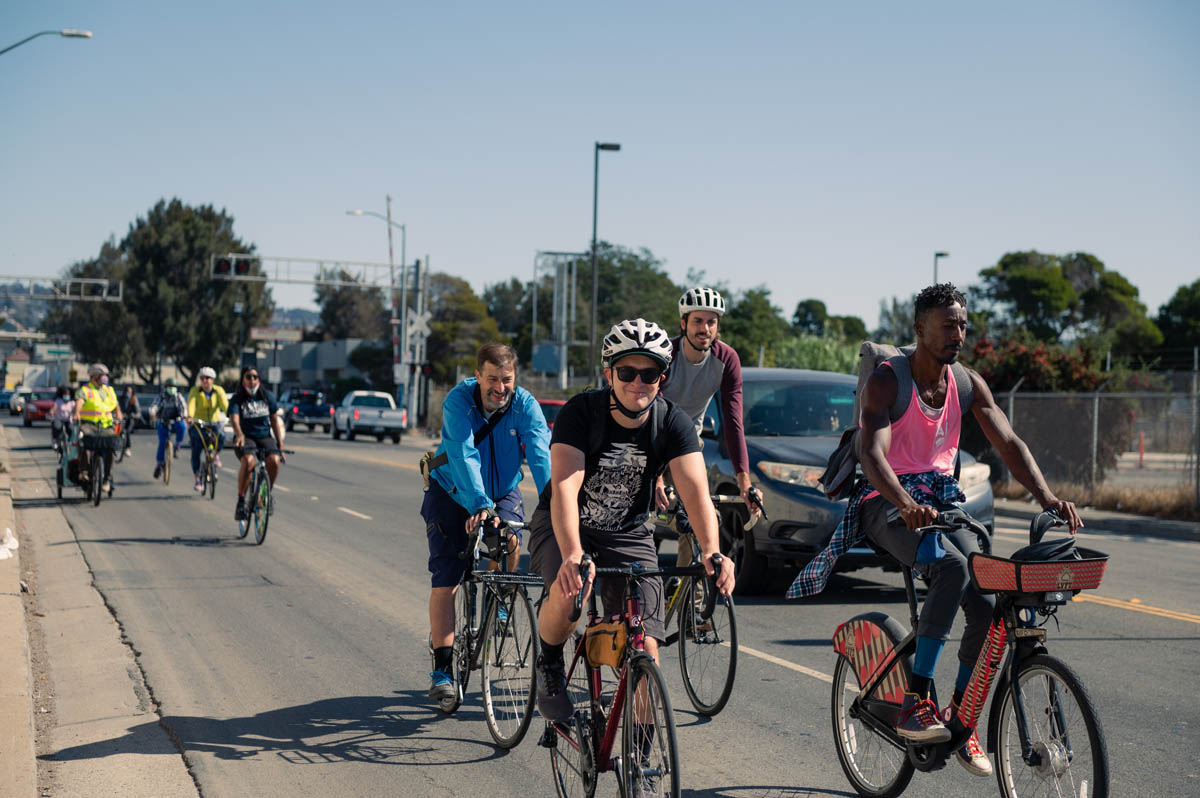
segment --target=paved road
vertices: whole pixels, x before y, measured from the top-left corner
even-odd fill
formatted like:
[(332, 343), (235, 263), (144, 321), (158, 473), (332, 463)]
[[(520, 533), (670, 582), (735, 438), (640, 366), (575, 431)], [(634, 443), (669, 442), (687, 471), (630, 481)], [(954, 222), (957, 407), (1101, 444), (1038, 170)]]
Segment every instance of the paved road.
[[(61, 509), (101, 592), (134, 650), (165, 727), (180, 742), (193, 777), (205, 796), (391, 795), (468, 795), (485, 786), (494, 795), (552, 795), (547, 752), (535, 746), (539, 720), (518, 750), (498, 753), (486, 732), (477, 691), (454, 717), (445, 717), (427, 702), (427, 580), (416, 444), (333, 441), (327, 436), (293, 433), (288, 442), (297, 449), (279, 478), (278, 511), (262, 548), (234, 539), (232, 474), (224, 474), (215, 503), (194, 496), (186, 465), (169, 488), (150, 479), (153, 451), (149, 434), (135, 435), (135, 456), (118, 467), (117, 497), (94, 509), (69, 493)], [(1060, 629), (1051, 628), (1051, 649), (1077, 668), (1103, 711), (1117, 796), (1199, 795), (1200, 699), (1192, 676), (1200, 656), (1200, 604), (1195, 587), (1200, 545), (1099, 534), (1084, 539), (1114, 556), (1102, 589), (1063, 610)], [(828, 637), (837, 623), (858, 612), (881, 607), (903, 618), (903, 595), (897, 575), (864, 571), (835, 578), (824, 595), (801, 604), (772, 597), (741, 601), (738, 616), (743, 651), (734, 696), (726, 711), (710, 722), (691, 713), (679, 682), (676, 653), (668, 649), (663, 660), (680, 727), (685, 794), (701, 796), (821, 796), (850, 794), (829, 739), (829, 687), (822, 677), (833, 669)], [(47, 429), (9, 428), (10, 443), (28, 447), (15, 480), (17, 514), (48, 511), (53, 472)], [(974, 779), (952, 763), (945, 771), (915, 778), (907, 796), (970, 796), (993, 794), (994, 782)], [(54, 751), (56, 761), (88, 761), (135, 748), (161, 731), (146, 722), (109, 741)], [(1023, 530), (1001, 520), (996, 548), (1002, 553), (1022, 545)], [(952, 680), (953, 657), (947, 655), (938, 674), (942, 685)], [(605, 775), (599, 794), (616, 794), (615, 780)]]

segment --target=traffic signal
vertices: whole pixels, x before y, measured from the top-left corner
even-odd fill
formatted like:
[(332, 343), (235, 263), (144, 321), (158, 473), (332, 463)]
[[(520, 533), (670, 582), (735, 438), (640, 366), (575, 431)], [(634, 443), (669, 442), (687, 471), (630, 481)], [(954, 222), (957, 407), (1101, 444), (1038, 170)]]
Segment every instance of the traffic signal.
[(422, 375), (428, 377), (432, 375), (432, 363), (423, 363), (421, 366), (421, 371)]
[(213, 268), (213, 275), (216, 277), (229, 277), (232, 270), (232, 261), (227, 257), (221, 257), (216, 259)]
[(238, 259), (234, 267), (236, 275), (242, 277), (248, 276), (250, 273), (252, 262), (247, 259)]

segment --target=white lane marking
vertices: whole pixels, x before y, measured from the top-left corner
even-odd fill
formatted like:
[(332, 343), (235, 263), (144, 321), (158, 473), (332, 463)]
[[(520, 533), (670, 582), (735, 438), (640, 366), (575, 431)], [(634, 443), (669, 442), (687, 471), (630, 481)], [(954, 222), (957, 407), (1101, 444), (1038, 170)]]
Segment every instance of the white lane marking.
[(278, 484), (274, 486), (274, 489), (283, 491), (284, 492), (291, 492), (291, 489), (285, 486), (279, 485)]
[(319, 501), (318, 496), (314, 495), (313, 495), (309, 498), (313, 501)]
[(370, 521), (373, 520), (371, 516), (363, 514), (342, 506), (338, 506), (337, 509), (343, 512), (361, 519)]
[(832, 676), (819, 671), (802, 666), (764, 652), (739, 644), (738, 651), (743, 652), (780, 666), (828, 683), (832, 684), (833, 680)]
[(230, 475), (234, 475), (238, 472), (234, 469), (222, 466), (220, 470)]

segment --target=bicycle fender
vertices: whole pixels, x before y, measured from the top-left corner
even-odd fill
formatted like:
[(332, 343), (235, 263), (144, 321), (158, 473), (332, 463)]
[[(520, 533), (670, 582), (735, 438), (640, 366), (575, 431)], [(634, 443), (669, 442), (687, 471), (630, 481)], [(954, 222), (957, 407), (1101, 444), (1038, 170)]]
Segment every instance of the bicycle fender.
[[(871, 677), (892, 663), (897, 648), (907, 635), (907, 631), (895, 620), (882, 612), (871, 612), (858, 615), (838, 627), (833, 636), (832, 641), (835, 652), (848, 660), (855, 671), (860, 685), (867, 683)], [(901, 656), (899, 667), (888, 674), (875, 693), (875, 699), (898, 705), (903, 704), (903, 695), (912, 673), (912, 654)]]

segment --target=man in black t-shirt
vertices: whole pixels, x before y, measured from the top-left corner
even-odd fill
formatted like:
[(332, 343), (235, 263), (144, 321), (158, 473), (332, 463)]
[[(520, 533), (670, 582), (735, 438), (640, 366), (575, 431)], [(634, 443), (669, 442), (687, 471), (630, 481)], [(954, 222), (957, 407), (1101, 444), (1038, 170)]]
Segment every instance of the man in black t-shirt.
[[(591, 576), (585, 587), (579, 568), (585, 550), (594, 556), (596, 566), (607, 567), (641, 562), (651, 569), (658, 567), (651, 516), (655, 480), (669, 464), (676, 479), (676, 488), (692, 520), (706, 567), (712, 572), (711, 556), (718, 551), (717, 518), (708, 494), (704, 463), (692, 422), (685, 413), (668, 403), (656, 412), (666, 412), (661, 426), (648, 424), (660, 388), (662, 377), (671, 359), (671, 344), (665, 332), (653, 323), (640, 319), (617, 323), (604, 339), (602, 354), (609, 387), (602, 396), (609, 409), (599, 420), (592, 411), (595, 394), (581, 394), (568, 401), (556, 419), (551, 441), (551, 477), (531, 521), (529, 546), (532, 569), (543, 576), (548, 590), (537, 620), (542, 649), (537, 664), (539, 710), (548, 720), (565, 720), (572, 712), (566, 689), (563, 648), (574, 626), (568, 619), (575, 594), (591, 587)], [(665, 639), (661, 579), (645, 580), (642, 605), (646, 651), (658, 659), (658, 641)], [(622, 584), (608, 580), (600, 586), (606, 614), (622, 613)], [(728, 596), (734, 585), (732, 561), (724, 559), (717, 581), (720, 591)], [(599, 446), (593, 446), (592, 429), (601, 422), (604, 426)], [(664, 440), (653, 440), (656, 431)]]

